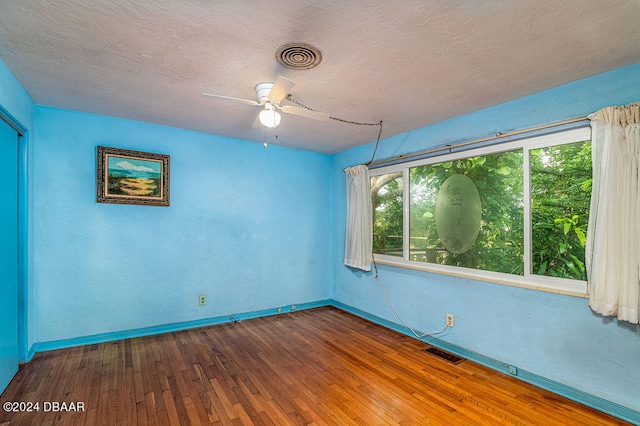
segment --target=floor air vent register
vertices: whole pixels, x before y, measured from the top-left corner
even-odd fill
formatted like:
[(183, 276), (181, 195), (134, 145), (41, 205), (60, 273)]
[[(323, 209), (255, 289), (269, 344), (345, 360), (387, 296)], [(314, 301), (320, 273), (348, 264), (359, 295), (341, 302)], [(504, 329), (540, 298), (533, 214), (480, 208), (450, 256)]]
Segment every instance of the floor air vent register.
[(432, 346), (425, 349), (425, 352), (429, 353), (440, 358), (445, 360), (453, 364), (458, 364), (466, 360), (466, 359), (440, 349)]

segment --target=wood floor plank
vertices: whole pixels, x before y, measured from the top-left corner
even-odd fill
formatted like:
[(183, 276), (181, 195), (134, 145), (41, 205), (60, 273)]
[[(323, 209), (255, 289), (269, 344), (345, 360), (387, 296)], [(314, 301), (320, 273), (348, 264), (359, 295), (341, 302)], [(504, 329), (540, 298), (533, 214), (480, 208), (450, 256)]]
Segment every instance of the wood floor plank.
[(2, 395), (0, 401), (34, 401), (83, 402), (85, 411), (14, 413), (0, 412), (0, 425), (252, 425), (450, 425), (454, 424), (475, 425), (495, 424), (516, 425), (623, 425), (622, 421), (469, 361), (454, 365), (425, 352), (426, 344), (335, 308), (325, 307), (315, 309), (159, 335), (103, 343), (36, 354), (30, 363), (23, 366)]
[(168, 389), (164, 391), (162, 396), (165, 404), (166, 410), (166, 416), (170, 425), (177, 425), (182, 423), (180, 417), (176, 408), (173, 396), (171, 391), (172, 390)]

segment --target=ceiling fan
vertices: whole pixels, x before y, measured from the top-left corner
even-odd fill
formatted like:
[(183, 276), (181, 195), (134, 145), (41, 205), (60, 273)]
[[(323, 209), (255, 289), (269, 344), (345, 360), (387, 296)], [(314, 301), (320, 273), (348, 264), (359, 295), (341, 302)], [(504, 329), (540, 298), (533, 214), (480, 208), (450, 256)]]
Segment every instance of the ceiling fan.
[(326, 121), (330, 118), (329, 114), (305, 108), (287, 105), (280, 106), (280, 102), (285, 99), (291, 89), (296, 84), (292, 80), (279, 76), (274, 83), (266, 82), (257, 84), (255, 88), (257, 95), (257, 101), (206, 93), (202, 93), (203, 97), (234, 101), (243, 103), (254, 106), (260, 106), (265, 107), (259, 114), (254, 126), (259, 122), (262, 126), (273, 128), (277, 126), (280, 122), (281, 117), (278, 111), (322, 121)]

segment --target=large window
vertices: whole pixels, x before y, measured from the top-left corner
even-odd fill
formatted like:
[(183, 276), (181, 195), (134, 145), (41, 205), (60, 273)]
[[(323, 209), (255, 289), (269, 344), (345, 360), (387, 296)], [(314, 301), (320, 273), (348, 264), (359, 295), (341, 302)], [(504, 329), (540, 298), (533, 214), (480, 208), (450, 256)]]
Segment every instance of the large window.
[(591, 149), (589, 128), (570, 131), (397, 165), (370, 171), (374, 230), (374, 251), (377, 260), (401, 266), (504, 282), (578, 293), (586, 290), (584, 256), (591, 189)]

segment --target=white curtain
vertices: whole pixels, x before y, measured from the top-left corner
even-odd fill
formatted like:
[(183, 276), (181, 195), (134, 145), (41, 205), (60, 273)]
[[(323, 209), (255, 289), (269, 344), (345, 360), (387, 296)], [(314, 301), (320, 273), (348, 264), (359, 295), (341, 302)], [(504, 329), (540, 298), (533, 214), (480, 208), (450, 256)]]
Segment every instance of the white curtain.
[(370, 183), (368, 175), (368, 167), (365, 165), (359, 165), (345, 169), (346, 177), (347, 214), (344, 264), (348, 266), (360, 269), (365, 271), (369, 271), (371, 267), (372, 253), (372, 208), (370, 190)]
[(607, 107), (589, 116), (592, 128), (593, 172), (593, 182), (586, 252), (586, 262), (588, 281), (589, 304), (594, 311), (607, 316), (616, 316), (621, 320), (639, 324), (640, 304), (640, 123), (640, 102), (623, 107)]

